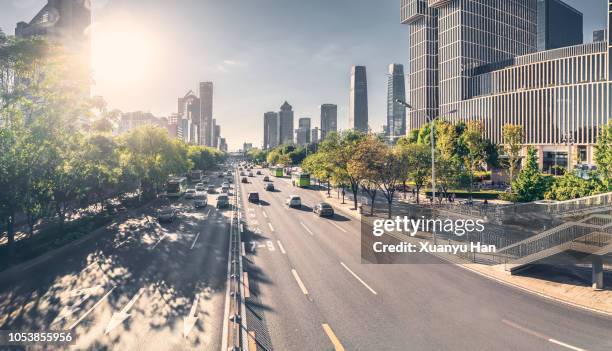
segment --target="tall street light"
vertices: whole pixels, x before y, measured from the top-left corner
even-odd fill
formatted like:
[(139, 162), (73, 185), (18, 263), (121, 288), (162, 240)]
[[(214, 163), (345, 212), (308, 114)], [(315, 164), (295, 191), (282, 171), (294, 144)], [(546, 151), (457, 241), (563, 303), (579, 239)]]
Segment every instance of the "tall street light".
[[(430, 134), (431, 152), (431, 156), (432, 172), (431, 170), (432, 178), (432, 206), (435, 205), (435, 194), (436, 190), (435, 183), (435, 155), (434, 132), (434, 126), (433, 121), (434, 121), (441, 116), (432, 119), (429, 115), (425, 115), (427, 119), (430, 124)], [(395, 101), (405, 107), (405, 108), (413, 110), (413, 108), (411, 105), (400, 99), (396, 99)], [(456, 108), (455, 110), (448, 111), (447, 115), (453, 114), (457, 112)]]

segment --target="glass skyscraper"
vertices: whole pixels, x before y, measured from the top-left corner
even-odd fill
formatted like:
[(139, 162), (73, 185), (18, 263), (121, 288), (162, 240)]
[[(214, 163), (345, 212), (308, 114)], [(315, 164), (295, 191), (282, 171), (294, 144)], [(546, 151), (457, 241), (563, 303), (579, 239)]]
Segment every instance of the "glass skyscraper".
[(389, 67), (387, 103), (387, 123), (386, 134), (391, 140), (395, 140), (400, 137), (406, 135), (406, 110), (404, 106), (396, 102), (397, 98), (405, 102), (406, 97), (404, 72), (403, 65), (399, 64), (391, 64)]
[(285, 101), (281, 108), (280, 112), (278, 114), (278, 140), (277, 145), (289, 144), (293, 144), (294, 122), (294, 112), (292, 111), (292, 107), (289, 103)]
[(564, 47), (583, 44), (583, 14), (560, 0), (537, 0), (537, 47), (539, 51), (547, 50)]
[[(402, 22), (410, 25), (411, 50), (410, 103), (415, 107), (410, 113), (409, 128), (419, 128), (424, 122), (424, 113), (454, 122), (476, 120), (483, 122), (487, 137), (498, 143), (503, 142), (502, 127), (509, 123), (523, 125), (527, 143), (538, 146), (540, 163), (547, 153), (567, 153), (568, 147), (579, 156), (572, 159), (592, 163), (592, 146), (601, 127), (610, 120), (610, 83), (608, 42), (583, 44), (537, 52), (537, 34), (538, 0), (446, 0), (440, 1), (402, 0)], [(547, 21), (548, 31), (553, 32), (565, 24), (558, 21)], [(432, 58), (438, 56), (438, 63), (432, 67)], [(457, 110), (456, 114), (444, 116), (450, 110)], [(438, 31), (436, 36), (424, 35)], [(425, 65), (428, 73), (422, 72)]]
[(328, 134), (332, 132), (337, 132), (337, 105), (333, 104), (322, 104), (320, 107), (320, 115), (321, 133), (321, 137), (320, 135), (321, 140), (325, 139)]
[(351, 75), (349, 105), (349, 128), (357, 131), (368, 132), (368, 100), (367, 89), (366, 66), (352, 66)]
[(278, 146), (278, 114), (275, 112), (266, 112), (264, 115), (264, 138), (263, 149), (270, 149)]

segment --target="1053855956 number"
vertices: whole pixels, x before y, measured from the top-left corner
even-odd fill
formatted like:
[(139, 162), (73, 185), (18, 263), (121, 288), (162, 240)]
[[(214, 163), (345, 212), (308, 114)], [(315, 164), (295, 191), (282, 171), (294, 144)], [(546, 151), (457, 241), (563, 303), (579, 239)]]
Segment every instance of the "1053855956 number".
[(56, 345), (72, 345), (76, 342), (75, 337), (72, 331), (16, 331), (0, 330), (0, 345), (8, 346), (15, 345), (39, 345), (43, 344)]

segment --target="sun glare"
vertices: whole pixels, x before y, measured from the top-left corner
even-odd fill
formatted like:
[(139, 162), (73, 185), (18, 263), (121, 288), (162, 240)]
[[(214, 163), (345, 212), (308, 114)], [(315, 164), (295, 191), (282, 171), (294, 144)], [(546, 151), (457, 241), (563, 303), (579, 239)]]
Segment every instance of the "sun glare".
[(160, 52), (155, 35), (144, 26), (126, 21), (117, 20), (93, 24), (92, 32), (92, 60), (94, 80), (99, 84), (119, 86), (123, 84), (143, 83), (146, 77), (153, 74)]

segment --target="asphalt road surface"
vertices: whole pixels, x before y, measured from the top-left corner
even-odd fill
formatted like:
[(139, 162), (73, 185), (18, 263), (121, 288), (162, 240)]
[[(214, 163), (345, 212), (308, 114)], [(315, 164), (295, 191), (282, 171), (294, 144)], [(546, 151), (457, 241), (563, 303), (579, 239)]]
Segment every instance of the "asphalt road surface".
[[(74, 350), (216, 350), (221, 349), (221, 342), (227, 273), (228, 237), (228, 211), (216, 211), (216, 195), (210, 194), (207, 208), (194, 210), (191, 200), (176, 200), (158, 203), (130, 213), (129, 217), (98, 236), (48, 261), (0, 281), (0, 330), (74, 330), (77, 341)], [(180, 210), (179, 218), (172, 223), (160, 225), (155, 217), (158, 208), (168, 204)], [(221, 178), (210, 178), (219, 187)]]
[[(427, 264), (376, 265), (360, 263), (360, 223), (339, 213), (330, 219), (318, 218), (311, 210), (322, 199), (316, 191), (293, 187), (289, 179), (269, 177), (277, 190), (271, 193), (264, 190), (264, 183), (261, 175), (248, 178), (249, 184), (241, 184), (243, 216), (246, 220), (245, 245), (249, 295), (247, 299), (248, 325), (251, 335), (250, 343), (260, 350), (579, 350), (612, 350), (612, 319), (556, 303), (500, 284), (458, 267), (444, 263), (430, 255)], [(290, 209), (285, 204), (286, 197), (293, 194), (301, 196), (304, 206), (300, 209)], [(261, 199), (259, 204), (247, 202), (247, 193), (251, 191), (258, 191)]]

